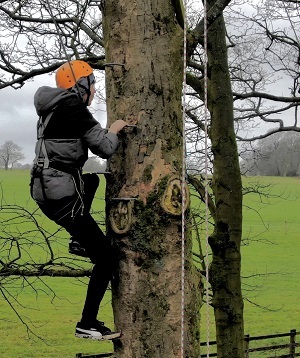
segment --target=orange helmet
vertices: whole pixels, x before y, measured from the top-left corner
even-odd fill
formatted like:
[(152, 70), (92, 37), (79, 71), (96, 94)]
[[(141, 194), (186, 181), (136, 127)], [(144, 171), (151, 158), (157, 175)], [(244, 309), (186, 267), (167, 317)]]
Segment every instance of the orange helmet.
[(89, 64), (83, 61), (79, 60), (72, 60), (74, 61), (67, 62), (60, 66), (57, 71), (56, 74), (56, 83), (57, 87), (67, 89), (73, 87), (80, 78), (90, 76), (93, 72), (93, 70)]

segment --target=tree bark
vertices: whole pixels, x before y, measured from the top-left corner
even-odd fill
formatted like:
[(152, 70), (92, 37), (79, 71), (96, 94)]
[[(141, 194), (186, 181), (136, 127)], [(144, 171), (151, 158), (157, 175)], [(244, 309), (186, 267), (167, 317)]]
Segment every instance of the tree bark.
[[(137, 123), (137, 128), (127, 128), (120, 136), (121, 143), (116, 154), (108, 161), (108, 170), (112, 173), (107, 177), (106, 206), (108, 222), (108, 235), (113, 239), (116, 261), (113, 283), (113, 305), (116, 327), (122, 330), (121, 340), (115, 343), (115, 357), (142, 358), (140, 357), (162, 358), (179, 357), (181, 350), (181, 226), (182, 196), (181, 179), (182, 157), (182, 114), (181, 109), (183, 33), (175, 18), (174, 8), (171, 3), (161, 0), (149, 1), (111, 0), (102, 2), (104, 37), (107, 63), (115, 63), (106, 67), (106, 85), (108, 125), (120, 118), (132, 123)], [(185, 230), (185, 323), (184, 330), (185, 356), (191, 358), (199, 356), (199, 277), (194, 270), (191, 248), (192, 244), (190, 232)], [(185, 211), (188, 220), (188, 206)]]
[(215, 226), (214, 231), (209, 240), (213, 255), (210, 271), (210, 280), (213, 292), (212, 304), (214, 308), (216, 327), (217, 353), (219, 358), (225, 357), (238, 358), (244, 357), (243, 303), (241, 288), (241, 260), (240, 247), (242, 231), (242, 187), (235, 134), (234, 130), (233, 101), (227, 56), (226, 33), (223, 16), (220, 16), (209, 29), (208, 36), (209, 108), (211, 116), (211, 128), (210, 135), (214, 158), (212, 188), (215, 199)]

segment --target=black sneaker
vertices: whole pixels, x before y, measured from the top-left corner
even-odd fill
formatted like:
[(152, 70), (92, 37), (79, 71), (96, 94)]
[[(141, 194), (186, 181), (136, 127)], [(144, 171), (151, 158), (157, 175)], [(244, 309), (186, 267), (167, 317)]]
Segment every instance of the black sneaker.
[(101, 322), (96, 320), (95, 322), (91, 324), (87, 324), (80, 322), (77, 323), (76, 327), (75, 336), (79, 338), (85, 338), (97, 340), (110, 340), (118, 338), (121, 336), (121, 332), (112, 332), (109, 328), (104, 325), (104, 322)]
[(88, 255), (85, 249), (85, 248), (82, 247), (79, 242), (74, 239), (75, 238), (70, 238), (69, 247), (69, 253), (80, 256), (84, 257), (88, 257)]

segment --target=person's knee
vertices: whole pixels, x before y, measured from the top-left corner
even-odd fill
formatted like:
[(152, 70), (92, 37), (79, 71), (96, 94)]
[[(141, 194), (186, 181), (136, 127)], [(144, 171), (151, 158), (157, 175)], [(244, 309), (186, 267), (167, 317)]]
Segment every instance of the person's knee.
[(91, 179), (93, 184), (98, 187), (98, 186), (100, 182), (99, 176), (97, 174), (93, 173), (91, 175)]
[(112, 246), (108, 244), (105, 244), (91, 250), (87, 246), (86, 250), (90, 258), (91, 262), (105, 268), (106, 267), (111, 267), (112, 265), (112, 256), (113, 258), (112, 251)]
[(105, 271), (109, 271), (109, 273), (112, 269), (112, 259), (113, 258), (102, 255), (89, 255), (91, 262), (102, 270)]
[(94, 187), (98, 187), (99, 185), (100, 180), (98, 175), (94, 173), (86, 173), (88, 174), (84, 174), (83, 177), (85, 184)]

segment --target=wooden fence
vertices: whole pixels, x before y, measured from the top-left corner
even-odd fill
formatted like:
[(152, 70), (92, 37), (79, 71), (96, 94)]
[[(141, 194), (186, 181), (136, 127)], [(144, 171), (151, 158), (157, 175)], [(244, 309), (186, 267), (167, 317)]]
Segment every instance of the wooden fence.
[[(250, 335), (245, 335), (245, 358), (258, 357), (258, 355), (255, 355), (255, 352), (266, 352), (270, 351), (273, 352), (267, 358), (289, 358), (300, 357), (300, 352), (296, 353), (296, 348), (300, 347), (300, 343), (296, 343), (296, 337), (300, 332), (297, 332), (294, 328), (288, 333), (277, 334), (262, 336), (256, 336), (250, 337)], [(264, 345), (259, 347), (255, 343), (255, 347), (251, 346), (250, 342), (255, 342), (265, 340), (275, 339), (280, 338), (284, 338), (289, 336), (289, 341), (285, 343), (281, 344)], [(206, 350), (209, 348), (209, 355), (205, 354), (201, 354), (200, 357), (217, 357), (216, 348), (216, 341), (210, 342), (207, 348), (207, 342), (200, 343), (200, 346), (205, 347), (206, 345)], [(264, 357), (267, 357), (265, 354)]]
[[(245, 358), (258, 357), (254, 352), (266, 352), (270, 351), (273, 353), (267, 358), (289, 358), (300, 357), (300, 351), (296, 352), (296, 348), (300, 347), (300, 343), (296, 343), (296, 336), (300, 334), (296, 329), (292, 329), (289, 333), (276, 334), (263, 336), (256, 336), (250, 337), (250, 335), (245, 335)], [(208, 357), (217, 357), (216, 348), (216, 341), (211, 341), (207, 347), (207, 342), (201, 342), (200, 345), (205, 350), (209, 349), (209, 356), (206, 351), (206, 353), (199, 355), (203, 358)], [(250, 342), (256, 342), (264, 340), (268, 340), (281, 338), (285, 338), (289, 337), (288, 342), (280, 344), (266, 345), (258, 347), (257, 344), (251, 346)], [(89, 353), (77, 353), (75, 358), (91, 357), (96, 358), (112, 357), (114, 353), (87, 354)], [(267, 357), (265, 354), (264, 357)]]

